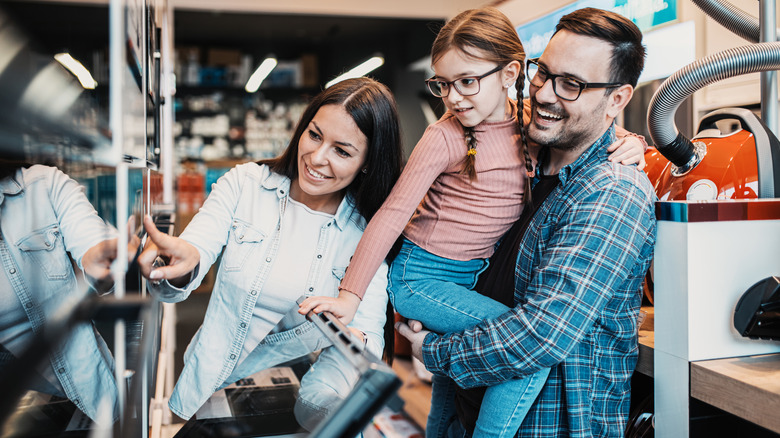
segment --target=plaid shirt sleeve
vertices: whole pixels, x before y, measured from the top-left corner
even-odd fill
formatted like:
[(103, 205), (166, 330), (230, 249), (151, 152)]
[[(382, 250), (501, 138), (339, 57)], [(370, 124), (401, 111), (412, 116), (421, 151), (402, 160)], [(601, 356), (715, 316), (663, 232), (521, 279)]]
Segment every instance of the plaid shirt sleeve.
[(496, 319), (485, 321), (468, 331), (443, 335), (429, 335), (423, 347), (423, 357), (426, 367), (434, 373), (450, 376), (461, 387), (489, 386), (561, 363), (591, 331), (594, 324), (609, 325), (609, 332), (623, 334), (617, 337), (631, 338), (635, 332), (635, 316), (609, 308), (611, 298), (644, 273), (652, 253), (655, 225), (651, 194), (635, 181), (602, 172), (570, 183), (577, 186), (565, 188), (563, 195), (545, 203), (529, 226), (520, 248), (515, 295), (518, 306)]

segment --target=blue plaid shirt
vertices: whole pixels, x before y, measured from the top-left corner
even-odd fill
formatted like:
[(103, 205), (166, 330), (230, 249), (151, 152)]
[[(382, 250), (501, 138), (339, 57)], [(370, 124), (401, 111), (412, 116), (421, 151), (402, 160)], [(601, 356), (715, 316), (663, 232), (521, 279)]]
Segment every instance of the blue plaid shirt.
[(516, 266), (515, 307), (497, 319), (486, 321), (467, 331), (440, 336), (431, 333), (425, 339), (423, 354), (425, 365), (432, 372), (448, 376), (462, 387), (490, 386), (512, 378), (525, 376), (551, 366), (549, 378), (519, 431), (519, 436), (548, 437), (622, 437), (628, 416), (630, 397), (630, 379), (637, 360), (637, 319), (641, 303), (641, 283), (652, 259), (656, 230), (654, 211), (655, 193), (646, 175), (635, 167), (608, 163), (606, 148), (614, 139), (614, 127), (610, 129), (575, 161), (559, 171), (560, 184), (550, 195), (533, 218), (521, 242)]

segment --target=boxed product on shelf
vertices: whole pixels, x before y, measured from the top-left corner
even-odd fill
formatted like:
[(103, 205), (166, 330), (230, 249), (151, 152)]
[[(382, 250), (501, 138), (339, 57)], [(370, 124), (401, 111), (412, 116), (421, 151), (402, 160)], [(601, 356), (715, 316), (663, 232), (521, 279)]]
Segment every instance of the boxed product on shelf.
[(209, 48), (207, 51), (207, 65), (212, 66), (235, 66), (241, 64), (241, 58), (242, 54), (240, 50), (219, 48)]
[(396, 412), (387, 407), (383, 407), (375, 416), (372, 422), (375, 429), (381, 434), (380, 436), (387, 438), (424, 438), (424, 431), (411, 420), (402, 412)]

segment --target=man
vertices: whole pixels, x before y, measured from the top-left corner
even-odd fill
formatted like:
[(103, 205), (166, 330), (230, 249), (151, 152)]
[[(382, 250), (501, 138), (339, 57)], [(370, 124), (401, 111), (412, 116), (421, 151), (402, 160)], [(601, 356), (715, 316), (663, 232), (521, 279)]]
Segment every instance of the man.
[[(519, 431), (520, 436), (562, 437), (623, 436), (630, 402), (630, 379), (637, 360), (637, 318), (641, 302), (641, 283), (651, 260), (655, 238), (654, 193), (648, 179), (636, 167), (607, 163), (606, 148), (614, 139), (613, 121), (631, 98), (644, 62), (641, 31), (630, 21), (609, 11), (587, 8), (564, 15), (541, 58), (529, 61), (530, 94), (532, 105), (528, 137), (542, 147), (532, 189), (536, 213), (530, 205), (504, 240), (491, 260), (492, 269), (480, 280), (481, 292), (515, 307), (500, 317), (463, 332), (440, 336), (423, 330), (417, 333), (402, 322), (396, 328), (412, 342), (413, 353), (434, 373), (450, 377), (462, 388), (489, 386), (550, 367), (550, 375)], [(461, 424), (454, 422), (451, 432)]]

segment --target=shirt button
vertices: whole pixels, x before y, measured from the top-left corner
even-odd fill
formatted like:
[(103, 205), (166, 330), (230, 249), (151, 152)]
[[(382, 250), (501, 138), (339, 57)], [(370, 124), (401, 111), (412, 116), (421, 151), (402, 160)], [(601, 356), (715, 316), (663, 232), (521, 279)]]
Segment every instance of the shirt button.
[(26, 308), (31, 308), (33, 307), (33, 303), (29, 302), (27, 303), (26, 304)]
[(15, 268), (11, 268), (9, 271), (10, 274), (14, 274), (16, 273), (16, 269)]
[(317, 257), (319, 259), (323, 258), (322, 257), (322, 254), (318, 254)]
[(231, 360), (233, 360), (237, 357), (236, 356), (235, 354), (231, 354), (230, 357)]
[(301, 333), (301, 329), (295, 329), (295, 331), (296, 335), (300, 335)]
[(270, 263), (272, 259), (269, 257), (267, 259), (266, 257), (266, 262), (269, 262)]
[(242, 322), (240, 325), (241, 328), (245, 328), (246, 327), (246, 323)]
[(48, 247), (52, 246), (51, 245), (51, 243), (49, 242), (45, 242), (45, 246)]
[(251, 290), (250, 293), (253, 297), (254, 296), (257, 294), (257, 291), (255, 290)]
[(62, 374), (63, 373), (65, 373), (65, 369), (64, 368), (60, 368), (59, 370), (58, 368), (58, 372)]
[(283, 194), (285, 193), (285, 190), (281, 189), (283, 190), (280, 190), (280, 193)]
[(314, 290), (313, 286), (312, 288), (311, 286), (309, 289), (310, 292)]

